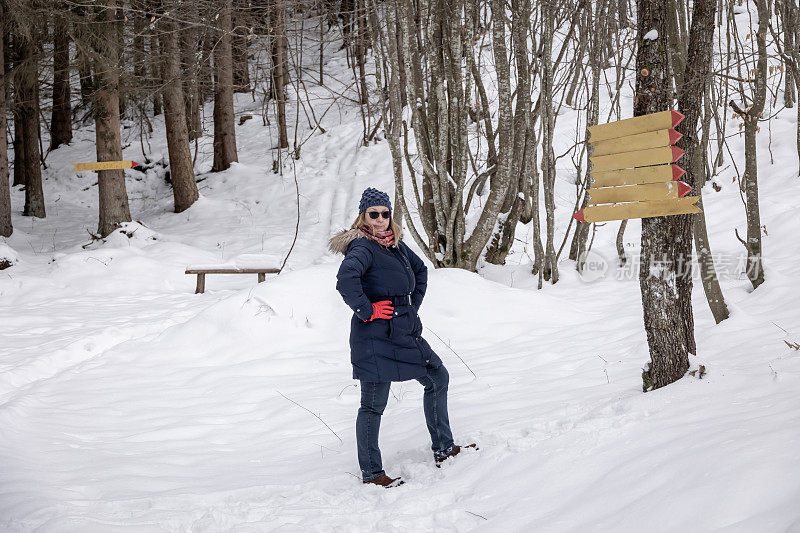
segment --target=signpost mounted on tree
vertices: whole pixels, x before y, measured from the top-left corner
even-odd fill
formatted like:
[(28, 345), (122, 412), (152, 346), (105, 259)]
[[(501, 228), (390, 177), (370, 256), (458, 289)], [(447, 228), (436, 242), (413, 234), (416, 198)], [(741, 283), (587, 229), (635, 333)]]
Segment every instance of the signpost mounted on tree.
[(589, 127), (590, 137), (593, 153), (591, 158), (593, 185), (587, 192), (589, 199), (587, 207), (572, 215), (576, 220), (587, 223), (604, 221), (697, 213), (701, 212), (695, 197), (683, 198), (693, 188), (679, 180), (685, 171), (675, 164), (683, 156), (684, 151), (673, 145), (683, 136), (674, 129), (685, 117), (677, 111), (665, 111)]
[(134, 161), (104, 161), (102, 162), (78, 163), (73, 163), (73, 171), (84, 171), (101, 170), (124, 169), (133, 168), (139, 165)]

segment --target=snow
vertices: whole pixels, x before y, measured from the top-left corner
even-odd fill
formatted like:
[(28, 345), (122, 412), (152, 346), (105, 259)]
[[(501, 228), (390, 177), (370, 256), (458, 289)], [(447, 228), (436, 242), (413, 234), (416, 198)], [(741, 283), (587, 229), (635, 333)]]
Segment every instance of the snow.
[[(44, 184), (49, 217), (41, 220), (19, 215), (24, 193), (13, 190), (15, 233), (0, 243), (0, 256), (20, 259), (0, 275), (0, 529), (13, 532), (312, 531), (642, 531), (742, 531), (800, 531), (800, 402), (800, 353), (784, 342), (800, 342), (796, 223), (800, 215), (793, 119), (775, 120), (771, 164), (766, 143), (760, 143), (761, 191), (766, 283), (753, 292), (739, 265), (719, 275), (732, 317), (715, 326), (698, 279), (693, 294), (698, 351), (691, 368), (706, 367), (703, 379), (689, 376), (668, 387), (642, 394), (641, 371), (648, 358), (635, 263), (640, 222), (630, 221), (625, 239), (628, 265), (616, 267), (616, 225), (599, 226), (583, 279), (569, 260), (562, 258), (560, 283), (536, 291), (537, 277), (530, 275), (530, 225), (520, 225), (505, 266), (483, 264), (479, 273), (429, 267), (428, 293), (420, 310), (426, 337), (450, 370), (449, 413), (457, 442), (481, 445), (437, 469), (433, 463), (421, 408), (422, 388), (415, 382), (394, 383), (380, 432), (386, 472), (405, 477), (406, 485), (390, 490), (360, 484), (353, 433), (360, 388), (351, 378), (348, 343), (350, 312), (334, 288), (340, 257), (327, 252), (327, 237), (353, 221), (361, 192), (368, 185), (393, 190), (392, 164), (386, 142), (360, 147), (360, 110), (348, 104), (324, 120), (326, 134), (312, 134), (300, 157), (275, 176), (263, 154), (276, 132), (255, 119), (237, 127), (240, 162), (226, 172), (211, 174), (211, 137), (202, 138), (197, 165), (201, 199), (184, 213), (172, 213), (172, 195), (159, 170), (126, 171), (134, 221), (102, 241), (90, 240), (96, 225), (96, 177), (71, 171), (70, 161), (92, 160), (94, 131), (79, 129), (74, 142), (49, 154)], [(743, 251), (730, 228), (745, 228), (738, 188), (730, 169), (719, 181), (723, 190), (703, 189), (711, 246), (719, 265), (737, 265)], [(258, 285), (254, 276), (214, 276), (204, 294), (193, 294), (196, 277), (184, 275), (185, 265), (281, 266), (294, 240), (300, 201), (299, 234), (283, 271)], [(559, 176), (557, 244), (563, 236), (574, 201), (574, 184)], [(345, 86), (350, 75), (342, 52), (331, 45), (327, 67)], [(237, 111), (258, 115), (260, 103), (237, 94)], [(165, 151), (163, 121), (157, 119), (150, 147)], [(323, 109), (332, 95), (308, 83)], [(123, 156), (138, 161), (143, 155), (134, 141)], [(741, 155), (742, 139), (733, 135), (730, 148)], [(566, 133), (555, 151), (562, 154), (571, 141)], [(574, 128), (573, 115), (563, 116), (564, 128)], [(296, 165), (299, 195), (295, 191), (292, 164)]]
[(644, 35), (643, 40), (647, 41), (650, 40), (650, 41), (658, 39), (659, 35), (658, 31), (656, 29), (652, 29)]

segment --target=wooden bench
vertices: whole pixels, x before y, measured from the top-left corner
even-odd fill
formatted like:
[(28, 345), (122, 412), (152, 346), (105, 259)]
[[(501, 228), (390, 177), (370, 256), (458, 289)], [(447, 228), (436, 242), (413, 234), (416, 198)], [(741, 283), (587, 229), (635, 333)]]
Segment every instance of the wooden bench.
[(205, 287), (205, 274), (257, 274), (259, 283), (263, 282), (266, 278), (266, 274), (276, 274), (280, 273), (280, 269), (276, 268), (246, 268), (218, 266), (216, 267), (195, 267), (191, 266), (186, 268), (185, 274), (197, 274), (197, 282), (195, 294), (204, 293)]

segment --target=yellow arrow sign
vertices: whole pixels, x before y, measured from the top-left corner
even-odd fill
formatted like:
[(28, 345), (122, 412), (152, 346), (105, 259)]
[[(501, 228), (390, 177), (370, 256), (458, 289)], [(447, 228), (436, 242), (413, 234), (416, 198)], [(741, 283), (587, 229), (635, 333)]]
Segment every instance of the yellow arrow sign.
[(593, 165), (592, 171), (605, 171), (672, 163), (678, 160), (685, 152), (680, 148), (673, 146), (665, 146), (663, 147), (618, 153), (589, 158)]
[(139, 165), (134, 161), (107, 161), (105, 162), (73, 163), (73, 171), (109, 170), (116, 169), (123, 169), (132, 168)]
[(596, 142), (590, 142), (593, 149), (592, 157), (647, 149), (674, 145), (678, 140), (682, 138), (682, 134), (672, 128), (622, 137)]
[(691, 191), (692, 187), (681, 181), (670, 182), (600, 188), (593, 188), (588, 190), (589, 199), (588, 205), (607, 204), (625, 202), (677, 199), (681, 198)]
[(685, 171), (677, 165), (662, 165), (628, 169), (621, 169), (608, 171), (592, 172), (592, 187), (605, 187), (621, 185), (629, 185), (675, 181), (679, 180), (684, 175)]
[(662, 112), (650, 114), (599, 125), (591, 126), (587, 128), (591, 135), (590, 142), (595, 143), (614, 138), (639, 134), (654, 131), (672, 128), (676, 126), (683, 120), (684, 116), (677, 111), (664, 111)]
[(598, 206), (588, 206), (574, 214), (573, 218), (584, 223), (643, 218), (684, 214), (700, 213), (701, 209), (695, 204), (700, 198), (696, 196), (692, 196), (671, 200), (642, 201)]

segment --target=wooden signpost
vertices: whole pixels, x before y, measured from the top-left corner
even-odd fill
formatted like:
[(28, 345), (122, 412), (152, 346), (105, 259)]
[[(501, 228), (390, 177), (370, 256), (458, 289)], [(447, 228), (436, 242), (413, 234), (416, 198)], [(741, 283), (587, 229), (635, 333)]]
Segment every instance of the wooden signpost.
[(698, 197), (683, 197), (693, 189), (679, 179), (686, 172), (674, 163), (684, 155), (684, 151), (673, 145), (683, 136), (674, 129), (685, 117), (677, 111), (665, 111), (600, 125), (588, 127), (593, 153), (591, 158), (593, 183), (588, 192), (587, 207), (574, 214), (573, 218), (583, 223), (697, 213), (702, 212), (696, 204)]
[(73, 163), (73, 171), (83, 171), (102, 170), (123, 169), (132, 168), (138, 166), (138, 163), (134, 161), (107, 161), (105, 162)]

